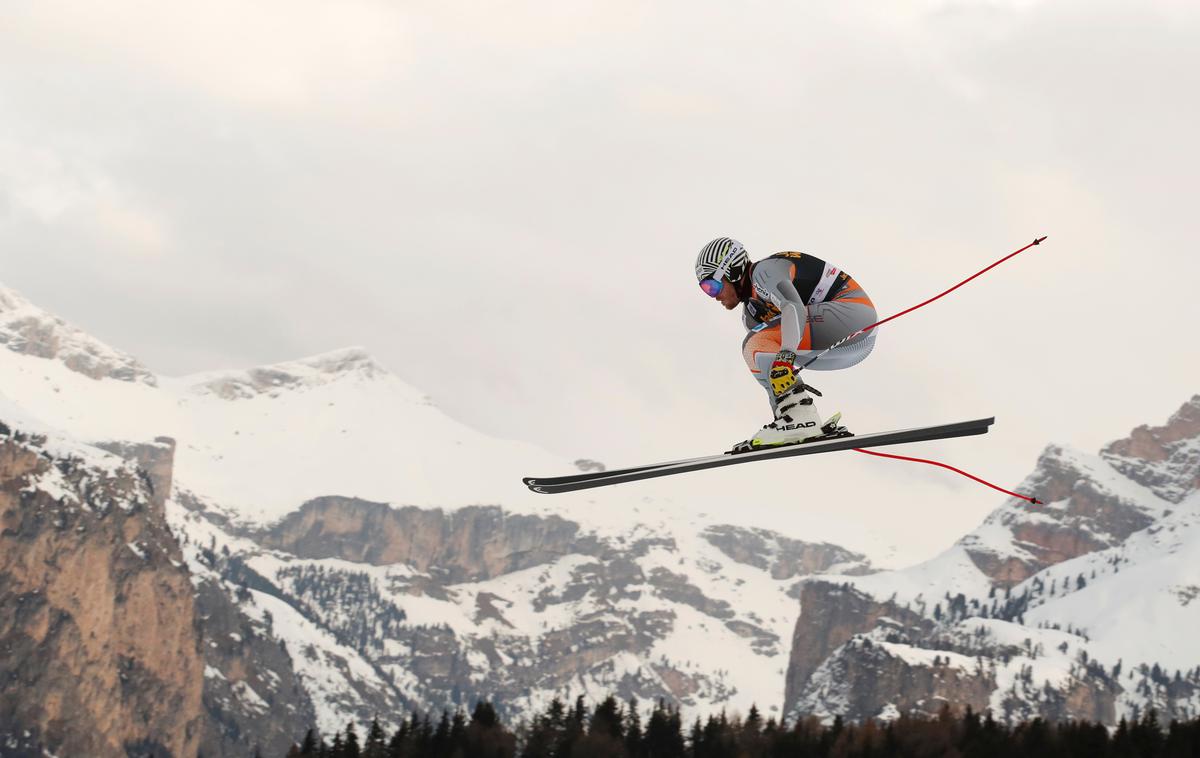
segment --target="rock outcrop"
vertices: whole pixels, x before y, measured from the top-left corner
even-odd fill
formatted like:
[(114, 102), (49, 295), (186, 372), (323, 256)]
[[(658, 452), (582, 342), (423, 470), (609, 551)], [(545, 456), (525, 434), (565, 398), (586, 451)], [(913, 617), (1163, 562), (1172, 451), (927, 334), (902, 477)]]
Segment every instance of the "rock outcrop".
[(0, 751), (6, 754), (211, 756), (285, 753), (296, 736), (316, 722), (313, 705), (294, 671), (293, 660), (268, 623), (242, 612), (234, 589), (190, 572), (177, 540), (168, 527), (164, 508), (172, 489), (174, 440), (162, 437), (151, 443), (110, 442), (91, 447), (31, 434), (0, 424), (0, 697)]
[[(1121, 649), (1180, 653), (1178, 640), (1155, 648), (1142, 644), (1156, 629), (1113, 631), (1113, 624), (1129, 625), (1125, 603), (1134, 591), (1146, 595), (1139, 613), (1153, 603), (1161, 623), (1181, 623), (1191, 598), (1192, 557), (1200, 551), (1200, 501), (1195, 496), (1200, 477), (1200, 395), (1183, 406), (1164, 427), (1140, 427), (1095, 457), (1057, 446), (1049, 446), (1020, 488), (1046, 503), (1038, 507), (1010, 499), (944, 555), (909, 569), (863, 577), (815, 578), (801, 584), (801, 612), (794, 630), (785, 689), (784, 713), (795, 716), (813, 713), (828, 718), (893, 718), (905, 712), (936, 713), (941, 707), (991, 709), (997, 717), (1010, 722), (1037, 717), (1055, 720), (1088, 719), (1112, 725), (1120, 718), (1154, 706), (1164, 716), (1189, 718), (1200, 692), (1200, 666), (1168, 675), (1169, 668), (1144, 657), (1121, 673)], [(1102, 630), (1088, 630), (1105, 611), (1116, 616)], [(1106, 639), (1094, 646), (1090, 635), (1099, 631)], [(1110, 660), (1096, 661), (1096, 649), (1110, 655)]]
[(960, 542), (975, 563), (998, 587), (1010, 587), (1046, 568), (1073, 558), (1118, 544), (1135, 532), (1150, 526), (1169, 507), (1169, 503), (1153, 496), (1151, 492), (1122, 477), (1103, 459), (1051, 445), (1039, 457), (1035, 470), (1019, 488), (1047, 504), (1041, 507), (1028, 507), (1024, 501), (1011, 500), (991, 514), (980, 528), (964, 537)]
[(144, 480), (151, 498), (152, 512), (160, 515), (164, 513), (166, 499), (171, 495), (174, 466), (175, 440), (169, 437), (157, 437), (153, 443), (135, 443), (116, 441), (96, 443), (96, 447), (116, 455), (135, 464), (139, 474)]
[(729, 557), (737, 562), (768, 570), (773, 578), (784, 579), (828, 572), (836, 566), (843, 569), (838, 573), (853, 574), (871, 573), (871, 568), (861, 555), (829, 543), (815, 543), (792, 539), (764, 529), (739, 527), (731, 525), (718, 525), (705, 530), (704, 537)]
[(203, 670), (191, 584), (177, 545), (165, 523), (159, 502), (139, 470), (99, 451), (87, 459), (53, 449), (46, 438), (0, 428), (0, 657), (0, 743), (60, 755), (196, 755), (204, 727)]
[(219, 582), (197, 581), (196, 593), (199, 637), (204, 656), (203, 704), (206, 718), (201, 736), (200, 754), (204, 756), (234, 756), (253, 755), (256, 750), (263, 755), (284, 755), (298, 736), (317, 722), (314, 707), (296, 672), (289, 652), (274, 635), (271, 625), (247, 616)]
[(1124, 475), (1150, 489), (1167, 501), (1177, 503), (1200, 487), (1200, 395), (1196, 395), (1171, 416), (1165, 425), (1156, 427), (1145, 425), (1136, 427), (1127, 438), (1109, 443), (1101, 452), (1102, 457)]
[(785, 710), (792, 709), (817, 669), (843, 645), (857, 635), (873, 629), (884, 619), (888, 628), (904, 628), (919, 636), (929, 632), (934, 623), (914, 612), (897, 606), (889, 600), (879, 601), (847, 584), (837, 584), (826, 581), (812, 581), (803, 583), (800, 600), (802, 611), (794, 632), (785, 683)]
[(20, 354), (61, 361), (68, 369), (93, 379), (109, 379), (157, 386), (158, 378), (135, 359), (108, 346), (62, 320), (38, 308), (13, 291), (0, 286), (0, 345)]
[(396, 508), (353, 498), (325, 497), (308, 502), (267, 531), (253, 535), (262, 546), (283, 550), (297, 557), (309, 559), (339, 558), (348, 561), (378, 565), (406, 564), (423, 572), (434, 571), (447, 582), (477, 581), (550, 562), (574, 549), (579, 526), (561, 518), (506, 514), (501, 508), (493, 506), (466, 507), (447, 513), (440, 510), (411, 507)]

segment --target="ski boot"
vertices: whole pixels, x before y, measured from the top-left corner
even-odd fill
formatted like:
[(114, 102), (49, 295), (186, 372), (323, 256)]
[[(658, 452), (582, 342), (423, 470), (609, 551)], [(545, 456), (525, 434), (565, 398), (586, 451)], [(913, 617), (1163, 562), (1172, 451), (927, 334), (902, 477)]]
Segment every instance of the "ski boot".
[(822, 424), (810, 392), (821, 397), (820, 391), (801, 381), (795, 368), (795, 352), (784, 349), (778, 353), (769, 373), (773, 395), (774, 420), (761, 428), (753, 437), (736, 445), (730, 452), (735, 453), (799, 443), (822, 437), (846, 436), (850, 433), (839, 425), (841, 414), (837, 413)]

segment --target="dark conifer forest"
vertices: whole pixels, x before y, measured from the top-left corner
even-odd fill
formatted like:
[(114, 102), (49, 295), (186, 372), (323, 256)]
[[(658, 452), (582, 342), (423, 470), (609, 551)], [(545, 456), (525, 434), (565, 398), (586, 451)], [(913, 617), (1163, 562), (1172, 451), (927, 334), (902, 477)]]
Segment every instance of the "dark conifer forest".
[(646, 714), (636, 701), (621, 703), (611, 696), (590, 708), (581, 695), (570, 705), (557, 698), (531, 722), (511, 727), (501, 723), (489, 701), (478, 701), (471, 713), (410, 714), (392, 734), (386, 733), (377, 720), (362, 726), (350, 724), (333, 736), (324, 737), (311, 730), (288, 751), (287, 758), (860, 758), (961, 756), (965, 758), (1193, 758), (1200, 755), (1200, 719), (1162, 724), (1152, 710), (1133, 722), (1122, 719), (1114, 730), (1092, 722), (1050, 723), (1039, 718), (1010, 727), (968, 708), (959, 716), (946, 707), (934, 718), (904, 716), (887, 723), (845, 724), (839, 717), (826, 726), (813, 716), (785, 724), (763, 718), (754, 706), (745, 716), (721, 714), (684, 724), (678, 710), (660, 701)]

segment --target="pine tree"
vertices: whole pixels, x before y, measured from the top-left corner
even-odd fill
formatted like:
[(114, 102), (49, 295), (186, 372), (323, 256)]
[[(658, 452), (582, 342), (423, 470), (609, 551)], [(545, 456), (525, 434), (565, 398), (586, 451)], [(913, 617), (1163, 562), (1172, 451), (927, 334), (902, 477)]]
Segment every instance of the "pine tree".
[(682, 720), (679, 708), (676, 705), (669, 708), (668, 719), (668, 726), (670, 737), (670, 748), (672, 755), (683, 756), (686, 754), (686, 748), (683, 736), (683, 729)]
[(690, 731), (689, 740), (691, 748), (691, 755), (695, 758), (705, 758), (708, 754), (707, 746), (702, 725), (698, 716), (693, 723)]
[(546, 738), (552, 752), (563, 743), (567, 722), (567, 714), (566, 707), (562, 700), (556, 695), (548, 706), (545, 721)]
[(1145, 756), (1153, 756), (1161, 754), (1161, 750), (1164, 739), (1155, 708), (1150, 708), (1142, 718), (1130, 728), (1130, 736), (1137, 754)]
[(685, 754), (685, 750), (681, 728), (681, 721), (677, 710), (668, 709), (664, 700), (660, 699), (651, 714), (646, 730), (644, 742), (648, 754), (657, 758), (682, 758)]
[(299, 755), (305, 758), (316, 758), (318, 751), (318, 745), (314, 728), (309, 728), (307, 731), (299, 749)]
[(582, 732), (586, 719), (586, 707), (585, 698), (582, 694), (577, 697), (576, 702), (571, 714), (571, 720)]
[(450, 721), (448, 712), (443, 708), (439, 721), (432, 738), (432, 752), (434, 756), (444, 756), (449, 752), (450, 736)]
[(467, 730), (465, 716), (461, 709), (457, 709), (452, 719), (450, 731), (450, 749), (452, 755), (457, 750), (465, 751), (467, 746)]
[(551, 758), (554, 742), (547, 725), (548, 718), (544, 715), (539, 715), (534, 718), (526, 735), (521, 753), (521, 758)]
[(414, 734), (413, 741), (414, 739), (417, 754), (422, 756), (431, 754), (432, 748), (432, 738), (434, 730), (428, 712), (421, 719), (420, 723)]
[(408, 752), (405, 744), (407, 740), (408, 732), (408, 722), (405, 720), (388, 741), (387, 758), (406, 758)]
[(752, 704), (744, 724), (743, 728), (752, 732), (757, 735), (761, 728), (761, 716), (757, 708), (756, 704)]
[(692, 747), (696, 758), (715, 758), (723, 753), (722, 745), (728, 736), (725, 723), (710, 713), (701, 733), (701, 741)]
[(644, 755), (643, 746), (643, 739), (638, 700), (632, 696), (628, 703), (625, 715), (625, 743), (626, 751), (631, 758), (640, 758)]
[(555, 755), (570, 755), (577, 742), (583, 737), (586, 712), (584, 698), (581, 694), (576, 700), (574, 707), (567, 711), (562, 721), (562, 725), (557, 733), (554, 749)]
[(843, 718), (841, 714), (836, 714), (832, 725), (822, 734), (820, 742), (823, 753), (828, 754), (835, 743), (845, 730), (845, 726)]
[(515, 752), (515, 737), (500, 724), (495, 709), (489, 701), (480, 700), (473, 710), (470, 723), (467, 728), (467, 738), (465, 754), (471, 756), (512, 756)]
[(343, 754), (344, 758), (361, 758), (361, 753), (360, 746), (353, 722), (347, 724), (344, 750)]
[(387, 748), (385, 734), (379, 722), (377, 717), (372, 719), (364, 748), (363, 754), (364, 758), (386, 758), (386, 754)]
[(471, 717), (471, 724), (478, 725), (483, 728), (494, 728), (498, 723), (498, 717), (492, 704), (486, 700), (479, 700), (476, 704)]
[(762, 722), (761, 715), (757, 708), (756, 704), (752, 704), (746, 718), (742, 723), (737, 738), (737, 743), (739, 747), (739, 755), (753, 756), (762, 755), (765, 751), (764, 740), (762, 732)]
[(588, 727), (589, 734), (601, 734), (611, 737), (619, 742), (623, 739), (622, 715), (616, 700), (611, 694), (594, 708)]

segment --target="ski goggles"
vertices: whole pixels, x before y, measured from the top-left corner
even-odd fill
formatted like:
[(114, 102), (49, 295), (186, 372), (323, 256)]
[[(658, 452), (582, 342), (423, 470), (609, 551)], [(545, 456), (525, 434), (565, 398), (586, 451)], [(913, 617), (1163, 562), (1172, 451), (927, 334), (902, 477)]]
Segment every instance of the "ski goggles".
[(710, 297), (716, 298), (722, 291), (724, 287), (724, 283), (723, 279), (706, 278), (700, 281), (699, 285), (703, 292)]

